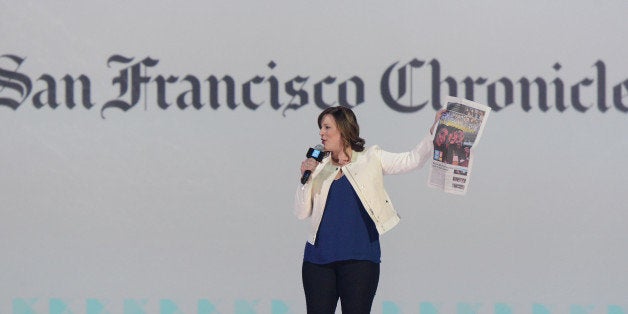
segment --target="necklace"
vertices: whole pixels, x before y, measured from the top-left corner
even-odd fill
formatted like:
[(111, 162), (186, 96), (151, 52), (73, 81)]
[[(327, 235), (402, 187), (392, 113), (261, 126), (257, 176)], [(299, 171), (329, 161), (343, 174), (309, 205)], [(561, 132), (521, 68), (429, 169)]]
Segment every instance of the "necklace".
[[(346, 150), (345, 153), (339, 153), (334, 157), (332, 154), (332, 161), (335, 165), (342, 166), (343, 166), (351, 162), (350, 151), (347, 155)], [(338, 158), (342, 155), (345, 158)]]
[(339, 160), (341, 159), (334, 159), (336, 158), (332, 159), (333, 163), (340, 166), (346, 165), (346, 164), (350, 163), (350, 159), (345, 159)]

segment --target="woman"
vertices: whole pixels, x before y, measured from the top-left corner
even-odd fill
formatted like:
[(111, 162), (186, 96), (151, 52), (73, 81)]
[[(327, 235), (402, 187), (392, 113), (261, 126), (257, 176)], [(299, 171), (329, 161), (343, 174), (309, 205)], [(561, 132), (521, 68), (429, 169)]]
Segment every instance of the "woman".
[[(334, 313), (339, 298), (343, 313), (369, 313), (379, 281), (380, 248), (379, 236), (394, 227), (400, 220), (383, 186), (383, 175), (402, 173), (421, 167), (431, 158), (433, 149), (432, 137), (428, 135), (410, 152), (400, 153), (389, 153), (376, 146), (364, 148), (365, 140), (359, 137), (359, 127), (355, 116), (351, 109), (339, 106), (326, 109), (317, 118), (322, 143), (328, 155), (321, 163), (310, 157), (301, 163), (301, 175), (307, 170), (312, 171), (309, 181), (297, 189), (295, 200), (295, 214), (300, 219), (311, 218), (311, 232), (306, 244), (302, 269), (302, 276), (308, 313)], [(435, 123), (430, 130), (432, 134), (434, 126), (444, 111), (436, 113)]]

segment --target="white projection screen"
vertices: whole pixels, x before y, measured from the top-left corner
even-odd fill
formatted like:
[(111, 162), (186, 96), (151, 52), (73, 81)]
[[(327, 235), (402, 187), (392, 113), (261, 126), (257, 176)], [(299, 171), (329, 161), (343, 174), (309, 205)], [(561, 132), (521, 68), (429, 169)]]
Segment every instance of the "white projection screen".
[(445, 95), (468, 98), (493, 108), (477, 148), (468, 193), (461, 197), (427, 187), (428, 168), (407, 174), (386, 177), (387, 188), (402, 220), (396, 228), (382, 236), (382, 269), (372, 313), (473, 314), (628, 314), (628, 208), (626, 201), (628, 110), (628, 1), (485, 1), (63, 1), (1, 0), (0, 5), (0, 170), (0, 314), (272, 313), (305, 313), (300, 271), (309, 222), (293, 217), (293, 199), (306, 149), (320, 143), (316, 117), (327, 106), (345, 105), (354, 109), (366, 142), (397, 153), (414, 147), (426, 134)]

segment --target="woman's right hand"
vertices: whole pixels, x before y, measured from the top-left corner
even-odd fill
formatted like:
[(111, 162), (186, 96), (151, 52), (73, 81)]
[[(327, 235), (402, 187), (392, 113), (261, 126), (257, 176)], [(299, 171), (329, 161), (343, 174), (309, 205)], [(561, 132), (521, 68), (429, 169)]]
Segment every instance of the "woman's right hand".
[(306, 170), (310, 170), (312, 173), (317, 166), (319, 162), (314, 159), (315, 158), (306, 158), (301, 164), (301, 175), (303, 175)]
[(439, 121), (441, 117), (447, 110), (446, 108), (441, 108), (443, 109), (438, 110), (435, 115), (434, 122), (430, 129), (430, 134), (433, 134), (435, 128)]

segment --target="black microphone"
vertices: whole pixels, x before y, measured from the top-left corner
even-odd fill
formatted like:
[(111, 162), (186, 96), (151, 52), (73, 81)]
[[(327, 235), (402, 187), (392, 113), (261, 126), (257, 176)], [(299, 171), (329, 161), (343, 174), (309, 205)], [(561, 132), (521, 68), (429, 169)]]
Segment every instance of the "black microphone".
[[(320, 145), (317, 145), (313, 148), (309, 148), (306, 154), (306, 158), (313, 158), (319, 162), (321, 162), (324, 156), (324, 146), (319, 144)], [(301, 180), (299, 181), (303, 184), (305, 184), (308, 180), (311, 174), (311, 170), (306, 170), (303, 174)]]

